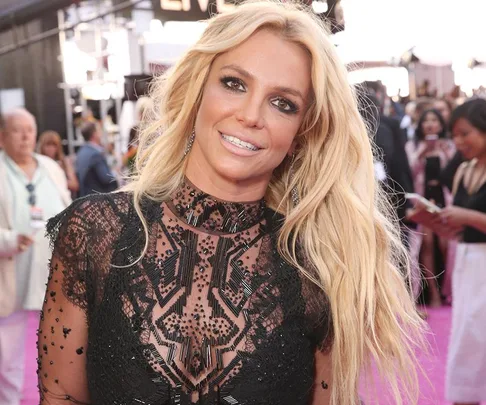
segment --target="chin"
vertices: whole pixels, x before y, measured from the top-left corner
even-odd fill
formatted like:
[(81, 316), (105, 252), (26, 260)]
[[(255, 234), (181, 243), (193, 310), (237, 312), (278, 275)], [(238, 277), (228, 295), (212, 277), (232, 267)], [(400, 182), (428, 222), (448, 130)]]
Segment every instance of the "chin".
[(214, 171), (222, 178), (237, 182), (238, 181), (243, 181), (256, 176), (257, 174), (252, 166), (243, 162), (234, 161), (232, 158), (231, 160), (224, 162), (221, 161), (213, 166)]
[(246, 168), (233, 167), (231, 168), (223, 167), (219, 167), (215, 169), (221, 177), (234, 182), (238, 182), (246, 180), (253, 177), (251, 172)]

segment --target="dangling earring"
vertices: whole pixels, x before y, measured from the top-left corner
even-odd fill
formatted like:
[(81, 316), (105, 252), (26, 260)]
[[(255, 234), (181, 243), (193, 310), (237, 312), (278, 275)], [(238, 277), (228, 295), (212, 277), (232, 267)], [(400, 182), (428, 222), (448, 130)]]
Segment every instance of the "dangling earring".
[(193, 145), (195, 137), (195, 129), (193, 129), (193, 130), (190, 137), (189, 136), (188, 142), (185, 149), (184, 153), (184, 157), (186, 157), (190, 151)]
[[(296, 185), (293, 186), (291, 190), (291, 196), (294, 206), (298, 205), (300, 201), (298, 190)], [(295, 156), (295, 151), (292, 156), (292, 159), (290, 167), (290, 178), (291, 182), (292, 182), (295, 176), (294, 166)]]

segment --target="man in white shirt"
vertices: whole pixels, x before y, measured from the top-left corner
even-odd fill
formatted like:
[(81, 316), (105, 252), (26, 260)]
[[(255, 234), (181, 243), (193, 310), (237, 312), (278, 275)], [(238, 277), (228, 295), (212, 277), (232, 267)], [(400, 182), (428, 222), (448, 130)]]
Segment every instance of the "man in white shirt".
[(70, 202), (65, 174), (57, 163), (46, 157), (34, 153), (37, 131), (35, 119), (26, 109), (17, 109), (5, 114), (0, 132), (0, 139), (3, 149), (0, 153), (0, 404), (19, 405), (22, 395), (25, 355), (25, 340), (29, 315), (31, 311), (39, 312), (42, 306), (48, 274), (48, 263), (50, 256), (49, 242), (45, 237), (44, 227), (46, 220), (62, 211)]

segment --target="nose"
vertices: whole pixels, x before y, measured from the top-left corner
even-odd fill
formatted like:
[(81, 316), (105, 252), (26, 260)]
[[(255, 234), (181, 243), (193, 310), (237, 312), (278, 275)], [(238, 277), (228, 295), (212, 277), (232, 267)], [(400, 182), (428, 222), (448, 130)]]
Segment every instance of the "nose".
[(241, 107), (237, 111), (236, 117), (239, 122), (248, 127), (253, 128), (262, 129), (264, 126), (264, 122), (263, 111), (264, 105), (263, 101), (259, 99), (257, 95), (245, 99), (242, 103)]
[(30, 135), (30, 131), (26, 129), (23, 129), (21, 132), (21, 138), (23, 139), (25, 139), (29, 138)]

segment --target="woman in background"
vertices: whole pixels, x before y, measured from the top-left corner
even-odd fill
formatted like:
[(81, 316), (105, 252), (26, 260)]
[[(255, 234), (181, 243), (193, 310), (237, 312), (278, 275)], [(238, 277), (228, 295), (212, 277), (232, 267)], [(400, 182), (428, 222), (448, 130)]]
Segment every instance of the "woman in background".
[(486, 99), (474, 99), (466, 102), (453, 111), (450, 125), (455, 144), (466, 160), (456, 172), (453, 188), (454, 198), (453, 205), (445, 208), (440, 215), (440, 223), (449, 225), (453, 229), (462, 228), (463, 230), (458, 236), (455, 265), (452, 276), (453, 301), (452, 306), (453, 315), (448, 357), (446, 383), (446, 399), (457, 405), (477, 405), (486, 399), (486, 273), (485, 269), (486, 257)]
[(49, 157), (57, 162), (61, 167), (66, 175), (68, 188), (73, 196), (79, 191), (79, 183), (73, 167), (70, 160), (64, 154), (60, 135), (57, 132), (50, 130), (43, 132), (40, 136), (38, 141), (37, 148), (38, 153)]
[[(406, 149), (414, 181), (415, 192), (434, 202), (440, 207), (444, 207), (452, 202), (450, 192), (442, 184), (440, 180), (441, 171), (455, 153), (453, 142), (447, 138), (447, 128), (444, 120), (438, 111), (431, 109), (425, 111), (420, 118), (417, 127), (414, 140), (407, 142)], [(440, 241), (432, 231), (419, 226), (410, 239), (410, 246), (412, 259), (422, 265), (424, 276), (426, 280), (428, 293), (428, 304), (432, 307), (441, 307), (442, 301), (439, 284), (437, 278), (445, 267), (445, 259), (447, 250), (445, 241)]]

